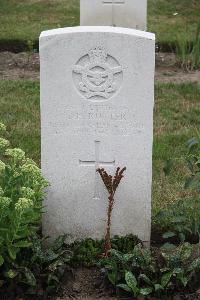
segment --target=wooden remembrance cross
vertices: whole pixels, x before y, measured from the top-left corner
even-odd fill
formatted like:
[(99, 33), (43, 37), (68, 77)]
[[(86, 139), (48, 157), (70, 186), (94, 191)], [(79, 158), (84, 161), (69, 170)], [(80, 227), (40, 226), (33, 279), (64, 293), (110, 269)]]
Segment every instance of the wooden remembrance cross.
[(93, 166), (95, 167), (95, 180), (94, 195), (94, 199), (99, 199), (98, 184), (98, 176), (99, 176), (97, 172), (96, 171), (100, 166), (114, 166), (115, 164), (115, 160), (111, 161), (101, 161), (100, 158), (100, 141), (95, 141), (95, 160), (93, 161), (87, 161), (79, 160), (79, 164), (85, 166)]

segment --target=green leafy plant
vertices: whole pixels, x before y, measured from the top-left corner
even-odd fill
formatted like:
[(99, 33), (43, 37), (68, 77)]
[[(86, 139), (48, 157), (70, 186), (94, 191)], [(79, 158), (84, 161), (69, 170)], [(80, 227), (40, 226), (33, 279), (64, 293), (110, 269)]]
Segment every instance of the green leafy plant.
[(8, 134), (4, 125), (0, 122), (0, 131), (1, 135), (0, 140), (0, 291), (9, 290), (11, 294), (15, 293), (15, 289), (20, 289), (32, 294), (39, 295), (42, 293), (48, 293), (57, 286), (65, 264), (69, 259), (69, 252), (64, 247), (64, 241), (65, 237), (58, 238), (52, 246), (45, 248), (42, 244), (44, 239), (39, 235), (43, 208), (43, 199), (45, 194), (44, 190), (48, 184), (46, 180), (42, 177), (41, 171), (34, 162), (25, 156), (25, 152), (18, 148), (10, 148), (10, 144), (7, 138)]
[[(10, 144), (6, 138), (0, 136), (0, 219), (0, 260), (1, 266), (5, 263), (12, 262), (14, 263), (23, 248), (30, 248), (32, 244), (30, 237), (34, 235), (39, 230), (42, 211), (42, 202), (44, 195), (44, 188), (48, 185), (47, 181), (43, 178), (40, 170), (32, 160), (26, 158), (24, 151), (17, 148), (9, 148)], [(1, 133), (5, 136), (7, 135), (5, 126), (0, 124)], [(6, 273), (9, 274), (9, 269)]]
[(198, 272), (200, 269), (200, 259), (198, 255), (194, 259), (193, 254), (193, 248), (189, 243), (185, 243), (173, 249), (154, 249), (152, 250), (144, 248), (140, 245), (135, 246), (131, 253), (124, 253), (111, 249), (108, 257), (101, 260), (104, 272), (111, 283), (118, 288), (125, 290), (127, 292), (132, 293), (135, 297), (140, 295), (145, 296), (151, 294), (156, 294), (161, 295), (173, 290), (173, 289), (184, 288), (193, 282), (194, 277), (198, 278)]
[(171, 243), (171, 241), (182, 242), (189, 240), (199, 242), (200, 223), (199, 199), (195, 198), (188, 198), (184, 199), (181, 199), (167, 206), (165, 210), (158, 212), (154, 217), (154, 226), (161, 228), (162, 223), (162, 232), (163, 230), (162, 238)]
[[(44, 247), (43, 243), (45, 239), (44, 237), (43, 239), (39, 236), (34, 236), (32, 239), (32, 250), (28, 264), (24, 260), (25, 269), (23, 276), (21, 272), (21, 279), (28, 287), (27, 291), (29, 294), (40, 295), (48, 295), (54, 291), (57, 291), (60, 285), (63, 276), (70, 261), (71, 257), (71, 251), (67, 250), (65, 243), (66, 236), (61, 236), (56, 239), (50, 246)], [(22, 270), (22, 266), (20, 266), (20, 270)]]
[(200, 21), (197, 26), (196, 33), (194, 38), (192, 42), (192, 45), (188, 45), (188, 43), (186, 39), (185, 39), (183, 35), (182, 36), (177, 38), (177, 42), (176, 51), (178, 58), (178, 62), (184, 70), (188, 70), (186, 71), (197, 69), (200, 67)]
[[(101, 258), (103, 249), (104, 249), (104, 240), (94, 240), (89, 238), (81, 241), (75, 241), (74, 243), (67, 245), (67, 249), (71, 251), (72, 255), (71, 254), (70, 265), (75, 266), (85, 266), (87, 267), (99, 265), (99, 259)], [(141, 242), (137, 237), (131, 234), (123, 237), (121, 236), (114, 236), (111, 240), (112, 249), (114, 249), (122, 252), (127, 253), (131, 252), (134, 247)]]
[(97, 171), (100, 175), (105, 186), (107, 190), (109, 195), (108, 198), (107, 220), (107, 224), (106, 231), (104, 247), (104, 251), (103, 255), (106, 256), (108, 256), (108, 252), (111, 248), (111, 232), (110, 234), (111, 228), (111, 220), (112, 212), (114, 204), (114, 197), (117, 189), (123, 177), (124, 177), (123, 174), (126, 169), (125, 167), (120, 170), (119, 166), (116, 171), (114, 176), (110, 175), (102, 168), (97, 169)]
[(139, 295), (147, 296), (148, 295), (152, 293), (153, 289), (152, 287), (142, 288), (139, 287), (139, 284), (136, 278), (131, 271), (126, 271), (125, 274), (125, 284), (119, 284), (117, 285), (118, 287), (123, 289), (128, 292), (133, 294), (135, 297)]
[(200, 200), (198, 192), (200, 189), (200, 140), (199, 136), (190, 139), (187, 143), (188, 151), (184, 159), (180, 158), (176, 158), (167, 160), (163, 169), (166, 176), (167, 176), (172, 172), (174, 165), (177, 160), (182, 160), (185, 164), (188, 170), (188, 174), (186, 177), (184, 184), (184, 188), (187, 189), (189, 188), (195, 190), (195, 195), (192, 197), (185, 198), (177, 200), (175, 203), (169, 205), (165, 210), (160, 212), (156, 214), (154, 220), (157, 224), (161, 224), (169, 229), (163, 234), (163, 238), (168, 239), (172, 238), (177, 236), (181, 242), (185, 241), (187, 236), (196, 236), (200, 237), (200, 213), (199, 209), (200, 205)]
[(94, 240), (90, 239), (85, 239), (87, 240), (80, 241), (76, 241), (68, 246), (67, 245), (68, 249), (72, 251), (72, 256), (70, 262), (71, 265), (76, 266), (78, 265), (87, 266), (87, 267), (96, 265), (97, 262), (102, 252), (103, 248), (103, 241)]
[(119, 251), (112, 249), (109, 252), (109, 257), (106, 259), (102, 260), (102, 264), (105, 266), (105, 270), (108, 277), (112, 284), (116, 284), (120, 282), (123, 278), (126, 271), (130, 271), (132, 270), (131, 266), (133, 263), (137, 269), (138, 265), (141, 269), (145, 267), (146, 269), (146, 263), (150, 264), (149, 263), (149, 260), (151, 260), (150, 254), (148, 249), (144, 249), (140, 246), (142, 245), (138, 245), (133, 248), (131, 253), (125, 253), (125, 254)]
[(12, 262), (5, 262), (1, 269), (1, 280), (2, 286), (0, 290), (0, 295), (5, 293), (9, 296), (14, 296), (20, 294), (24, 294), (35, 295), (43, 297), (42, 299), (48, 295), (58, 290), (63, 276), (71, 258), (71, 252), (65, 248), (65, 236), (61, 236), (55, 240), (51, 246), (46, 247), (42, 244), (47, 240), (39, 235), (36, 234), (30, 238), (31, 243), (30, 247), (22, 250), (18, 255), (14, 263)]
[(194, 137), (187, 142), (188, 148), (189, 149), (188, 152), (186, 159), (187, 164), (188, 168), (190, 171), (190, 176), (187, 177), (185, 184), (185, 188), (192, 187), (198, 188), (200, 191), (200, 137), (198, 136), (199, 137)]
[(191, 283), (195, 276), (195, 272), (200, 270), (200, 258), (198, 254), (197, 258), (193, 259), (193, 246), (188, 243), (184, 243), (171, 250), (163, 250), (166, 248), (164, 247), (163, 246), (162, 255), (165, 260), (165, 264), (161, 270), (164, 273), (161, 279), (161, 285), (163, 280), (166, 282), (166, 286), (169, 288), (176, 287), (185, 287), (190, 283)]
[(130, 235), (122, 236), (115, 236), (111, 239), (111, 243), (112, 249), (118, 250), (119, 251), (123, 253), (131, 253), (135, 246), (139, 244), (142, 244), (142, 241), (136, 236), (132, 234), (128, 234)]

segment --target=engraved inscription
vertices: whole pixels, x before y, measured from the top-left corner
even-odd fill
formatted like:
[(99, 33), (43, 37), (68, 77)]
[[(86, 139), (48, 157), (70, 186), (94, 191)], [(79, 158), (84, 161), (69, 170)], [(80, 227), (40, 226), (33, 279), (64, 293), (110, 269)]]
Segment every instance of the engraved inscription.
[(122, 67), (115, 58), (108, 54), (106, 50), (100, 46), (90, 50), (88, 54), (80, 58), (79, 60), (73, 68), (73, 77), (75, 85), (78, 91), (87, 99), (93, 101), (103, 101), (108, 99), (116, 93), (119, 89), (122, 83), (123, 74)]
[(99, 138), (105, 136), (111, 135), (118, 136), (129, 136), (137, 134), (142, 134), (145, 132), (145, 128), (138, 115), (137, 111), (130, 110), (128, 106), (118, 106), (101, 103), (87, 103), (87, 104), (67, 106), (63, 108), (57, 112), (58, 117), (56, 119), (53, 123), (49, 124), (49, 129), (53, 130), (57, 134), (65, 134), (67, 130), (69, 135), (76, 135), (87, 134), (96, 136)]
[(92, 104), (90, 105), (83, 105), (81, 108), (71, 107), (66, 110), (66, 123), (68, 119), (68, 126), (72, 127), (73, 134), (78, 134), (82, 133), (87, 134), (93, 134), (102, 136), (106, 136), (111, 134), (118, 136), (127, 136), (142, 132), (144, 131), (144, 127), (137, 118), (137, 114), (129, 110), (127, 106), (116, 107), (111, 105), (99, 104)]
[(98, 177), (99, 177), (96, 171), (100, 166), (114, 166), (115, 164), (115, 160), (111, 161), (104, 161), (100, 160), (100, 141), (95, 141), (95, 160), (89, 161), (87, 161), (79, 160), (79, 164), (83, 166), (94, 166), (95, 178), (94, 198), (95, 199), (99, 199), (98, 182)]

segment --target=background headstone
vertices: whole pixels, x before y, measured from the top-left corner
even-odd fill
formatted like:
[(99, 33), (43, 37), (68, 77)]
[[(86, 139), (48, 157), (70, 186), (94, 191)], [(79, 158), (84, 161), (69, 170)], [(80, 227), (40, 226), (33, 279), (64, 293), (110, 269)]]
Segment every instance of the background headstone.
[(141, 30), (146, 30), (147, 18), (147, 0), (80, 0), (80, 25), (85, 26), (113, 26), (122, 27), (133, 28)]
[(152, 150), (153, 132), (154, 75), (155, 42), (153, 34), (131, 29), (108, 27), (77, 27), (52, 30), (43, 32), (40, 37), (41, 81), (41, 97), (42, 155), (41, 159), (43, 174), (51, 182), (46, 203), (46, 211), (43, 224), (44, 234), (54, 237), (64, 233), (69, 233), (72, 240), (91, 237), (100, 239), (104, 236), (106, 224), (107, 192), (96, 170), (100, 166), (104, 167), (109, 173), (114, 173), (117, 167), (127, 167), (124, 178), (117, 191), (112, 218), (112, 235), (126, 235), (132, 233), (137, 235), (144, 241), (150, 241), (151, 213)]

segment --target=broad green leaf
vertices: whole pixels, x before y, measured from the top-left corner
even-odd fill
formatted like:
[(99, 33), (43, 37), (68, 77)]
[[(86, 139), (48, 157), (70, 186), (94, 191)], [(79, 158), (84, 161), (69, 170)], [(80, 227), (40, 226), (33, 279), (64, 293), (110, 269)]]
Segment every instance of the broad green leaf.
[(117, 280), (116, 276), (117, 277), (115, 272), (108, 272), (108, 278), (110, 282), (114, 285), (116, 284), (116, 278)]
[(183, 261), (187, 260), (191, 257), (193, 248), (191, 244), (187, 243), (184, 243), (181, 248), (181, 257)]
[(16, 248), (12, 246), (8, 246), (8, 252), (10, 257), (14, 260), (16, 259), (17, 251), (17, 249)]
[(114, 249), (111, 249), (109, 252), (109, 253), (120, 261), (123, 261), (123, 257), (122, 253)]
[(188, 278), (182, 274), (179, 276), (178, 277), (179, 281), (180, 280), (184, 287), (186, 287), (188, 283), (189, 279), (190, 278)]
[(163, 274), (161, 279), (161, 283), (162, 287), (166, 287), (169, 283), (173, 274), (173, 272), (168, 272), (164, 274)]
[(56, 251), (60, 249), (65, 243), (66, 237), (68, 236), (65, 235), (61, 235), (63, 236), (59, 236), (55, 241), (52, 248), (53, 248), (54, 251)]
[(27, 248), (31, 246), (33, 244), (30, 242), (25, 240), (23, 241), (19, 241), (13, 244), (14, 247), (23, 248)]
[(153, 288), (148, 287), (150, 288), (141, 288), (140, 290), (140, 294), (144, 296), (151, 294), (153, 292)]
[(36, 286), (36, 280), (34, 274), (27, 268), (26, 268), (24, 273), (26, 278), (26, 283), (31, 286)]
[(129, 253), (131, 254), (127, 253), (129, 254), (124, 254), (123, 257), (124, 261), (127, 262), (134, 257), (134, 254)]
[(128, 285), (124, 284), (119, 284), (116, 286), (126, 291), (131, 293), (132, 290), (131, 289)]
[(197, 137), (194, 137), (192, 138), (187, 141), (187, 145), (189, 149), (190, 150), (191, 150), (198, 145), (199, 141)]
[(15, 278), (17, 276), (18, 272), (12, 269), (11, 269), (5, 273), (5, 276), (11, 279)]
[(184, 233), (180, 232), (178, 235), (181, 242), (182, 244), (184, 242), (186, 238)]
[(197, 165), (199, 165), (200, 163), (200, 157), (196, 159), (198, 160), (194, 163)]
[(126, 283), (132, 290), (133, 291), (135, 292), (137, 288), (137, 282), (136, 278), (133, 274), (132, 272), (128, 271), (126, 271), (125, 275), (125, 279)]
[(173, 270), (173, 274), (181, 274), (183, 272), (182, 268), (176, 268)]
[(190, 159), (188, 159), (186, 160), (187, 164), (187, 165), (189, 169), (193, 174), (194, 170), (193, 164)]
[(30, 235), (30, 230), (26, 227), (21, 229), (20, 229), (15, 236), (14, 235), (15, 240), (24, 238)]
[(176, 236), (176, 234), (174, 232), (168, 231), (169, 232), (165, 232), (162, 236), (165, 240), (166, 239)]
[(63, 265), (63, 260), (62, 259), (58, 259), (53, 262), (54, 263), (49, 264), (48, 269), (49, 270), (52, 272), (55, 272), (58, 267)]
[(144, 274), (140, 274), (139, 278), (143, 280), (145, 282), (151, 286), (153, 285), (153, 284), (149, 277), (148, 277)]
[(193, 174), (192, 176), (187, 178), (185, 182), (184, 188), (187, 189), (187, 188), (196, 186), (198, 183), (196, 178)]
[(171, 251), (177, 248), (176, 247), (174, 244), (169, 243), (165, 243), (161, 248), (163, 250), (167, 251)]
[(193, 261), (188, 269), (188, 272), (194, 271), (195, 270), (200, 269), (200, 257), (199, 257)]
[(4, 262), (4, 258), (0, 255), (0, 266), (2, 266)]
[(157, 284), (154, 285), (155, 292), (160, 291), (158, 290), (162, 290), (165, 289), (161, 286), (163, 285)]
[(59, 254), (57, 254), (51, 249), (49, 249), (46, 253), (45, 261), (48, 262), (50, 262), (58, 258), (59, 256)]

